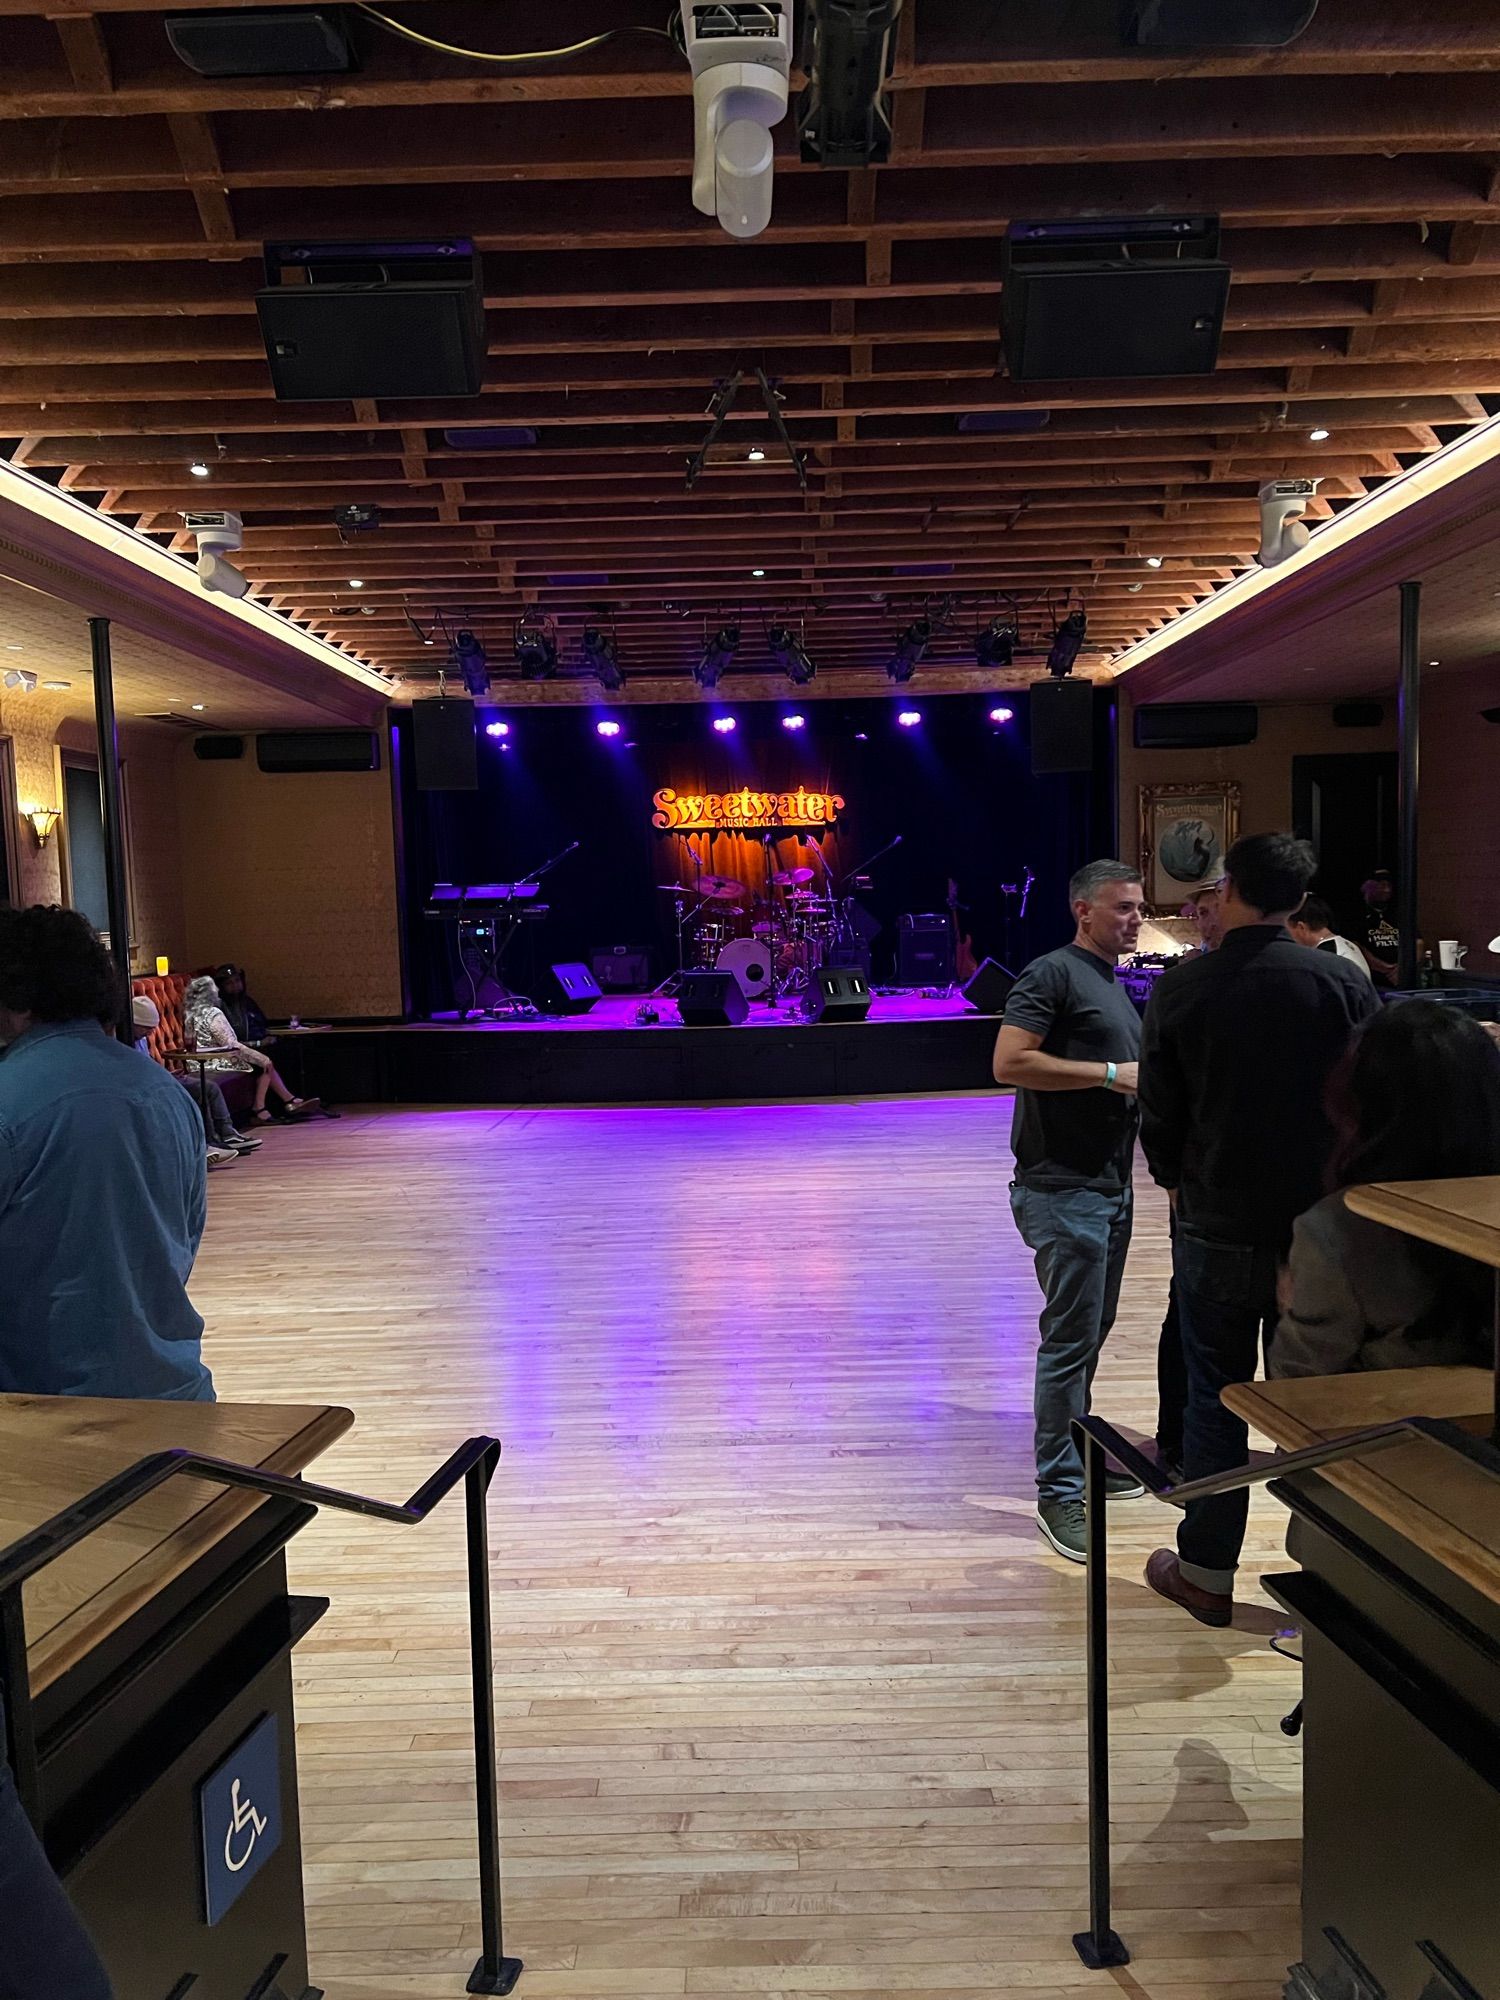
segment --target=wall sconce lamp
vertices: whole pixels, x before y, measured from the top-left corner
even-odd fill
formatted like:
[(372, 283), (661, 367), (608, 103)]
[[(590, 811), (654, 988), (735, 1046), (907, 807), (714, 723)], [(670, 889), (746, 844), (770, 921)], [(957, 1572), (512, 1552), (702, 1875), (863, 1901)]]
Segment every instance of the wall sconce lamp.
[(55, 808), (29, 805), (22, 807), (22, 814), (29, 821), (39, 849), (44, 848), (59, 819), (59, 810)]

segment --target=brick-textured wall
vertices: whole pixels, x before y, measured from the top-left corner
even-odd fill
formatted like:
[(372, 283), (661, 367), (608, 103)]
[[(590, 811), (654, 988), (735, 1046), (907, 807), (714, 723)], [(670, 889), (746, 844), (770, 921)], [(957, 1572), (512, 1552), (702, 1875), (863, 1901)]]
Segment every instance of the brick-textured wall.
[(247, 738), (243, 760), (202, 763), (186, 743), (177, 755), (178, 801), (188, 942), (187, 963), (194, 966), (230, 959), (247, 965), (255, 998), (273, 1015), (299, 1014), (306, 1019), (392, 1015), (401, 1011), (393, 823), (389, 772), (265, 775), (256, 766), (253, 739)]
[(1429, 945), (1450, 937), (1470, 945), (1467, 970), (1500, 980), (1500, 957), (1489, 955), (1488, 941), (1500, 935), (1500, 724), (1485, 723), (1479, 711), (1500, 705), (1500, 666), (1427, 675), (1422, 697), (1419, 894), (1422, 934)]

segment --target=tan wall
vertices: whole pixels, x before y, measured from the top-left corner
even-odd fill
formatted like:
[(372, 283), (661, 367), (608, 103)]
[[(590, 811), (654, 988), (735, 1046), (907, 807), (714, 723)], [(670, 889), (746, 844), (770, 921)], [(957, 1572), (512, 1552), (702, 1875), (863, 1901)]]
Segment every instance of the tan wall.
[(243, 760), (202, 763), (185, 743), (177, 753), (178, 799), (187, 936), (186, 964), (194, 967), (229, 959), (246, 964), (257, 1001), (272, 1015), (297, 1013), (306, 1019), (399, 1014), (401, 1006), (393, 821), (389, 772), (267, 775), (257, 768), (250, 737)]
[(1452, 937), (1470, 945), (1467, 969), (1488, 979), (1500, 979), (1500, 958), (1488, 953), (1488, 941), (1500, 934), (1500, 726), (1484, 722), (1480, 710), (1500, 705), (1500, 667), (1428, 676), (1422, 700), (1419, 898), (1423, 938), (1431, 944)]
[(1120, 858), (1139, 860), (1139, 785), (1173, 781), (1232, 780), (1241, 786), (1241, 832), (1266, 831), (1290, 826), (1292, 808), (1292, 762), (1293, 756), (1371, 752), (1396, 748), (1395, 703), (1385, 702), (1386, 718), (1378, 728), (1353, 730), (1334, 727), (1329, 704), (1261, 704), (1257, 740), (1241, 748), (1177, 751), (1137, 751), (1133, 743), (1133, 718), (1127, 692), (1122, 688), (1119, 748), (1119, 824)]

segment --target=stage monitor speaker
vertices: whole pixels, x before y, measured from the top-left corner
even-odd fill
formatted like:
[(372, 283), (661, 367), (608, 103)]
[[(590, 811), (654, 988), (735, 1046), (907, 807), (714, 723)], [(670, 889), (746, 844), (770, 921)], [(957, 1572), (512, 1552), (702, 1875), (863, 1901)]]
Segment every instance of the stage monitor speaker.
[(542, 991), (536, 997), (536, 1003), (544, 1013), (578, 1015), (588, 1012), (602, 996), (601, 987), (589, 967), (580, 962), (561, 962), (550, 965), (547, 981)]
[(639, 991), (652, 985), (650, 948), (634, 945), (616, 945), (608, 947), (594, 947), (589, 954), (592, 973), (603, 991)]
[(749, 1000), (732, 973), (713, 970), (696, 970), (682, 973), (675, 997), (683, 1025), (699, 1027), (743, 1024), (748, 1018)]
[(1161, 704), (1138, 707), (1134, 712), (1134, 742), (1137, 749), (1198, 749), (1242, 746), (1256, 741), (1258, 730), (1258, 709), (1253, 703), (1200, 703)]
[(255, 738), (258, 769), (269, 774), (367, 772), (380, 769), (379, 739), (374, 731), (351, 729), (263, 732)]
[(165, 25), (168, 42), (181, 61), (199, 76), (213, 78), (345, 73), (359, 66), (342, 7), (307, 8), (277, 7), (200, 13), (186, 12), (167, 16)]
[(194, 755), (202, 761), (231, 761), (243, 758), (245, 745), (243, 736), (235, 734), (216, 734), (196, 737), (194, 741)]
[(478, 789), (477, 751), (474, 704), (467, 700), (416, 700), (411, 709), (416, 786), (419, 791), (473, 791)]
[(1218, 258), (1218, 218), (1197, 216), (1099, 222), (1060, 221), (1010, 224), (1002, 261), (1001, 338), (1008, 373), (1017, 381), (1200, 376), (1215, 370), (1230, 281), (1230, 265)]
[(872, 996), (867, 978), (859, 970), (825, 965), (811, 972), (805, 1005), (806, 1017), (811, 1022), (837, 1023), (863, 1021), (869, 1013)]
[(1087, 773), (1093, 769), (1093, 690), (1090, 682), (1065, 678), (1032, 683), (1029, 700), (1031, 764), (1032, 775)]
[(962, 1000), (982, 1014), (998, 1015), (1002, 1012), (1007, 998), (1016, 981), (1015, 975), (997, 961), (987, 958), (980, 963), (975, 972), (961, 990)]
[[(481, 391), (486, 349), (481, 265), (468, 239), (451, 238), (418, 244), (356, 244), (266, 245), (267, 284), (255, 296), (276, 399), (290, 401), (470, 397)], [(295, 271), (305, 282), (281, 282), (286, 270)]]

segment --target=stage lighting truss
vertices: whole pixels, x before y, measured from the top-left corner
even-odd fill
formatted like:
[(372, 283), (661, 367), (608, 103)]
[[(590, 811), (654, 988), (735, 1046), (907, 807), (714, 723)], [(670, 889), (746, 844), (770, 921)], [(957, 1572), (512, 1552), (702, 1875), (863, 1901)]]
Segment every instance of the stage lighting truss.
[(584, 664), (597, 680), (601, 689), (606, 692), (621, 692), (626, 684), (626, 677), (620, 665), (617, 639), (613, 630), (606, 631), (596, 623), (584, 626), (581, 638), (581, 651)]
[(777, 666), (794, 687), (807, 686), (816, 676), (816, 665), (805, 649), (803, 636), (793, 630), (789, 624), (779, 623), (768, 627), (766, 636), (768, 648)]
[(702, 689), (711, 690), (716, 687), (722, 674), (732, 667), (740, 645), (740, 628), (738, 624), (725, 623), (720, 625), (712, 635), (706, 638), (701, 656), (693, 670), (694, 679)]
[(1047, 658), (1048, 671), (1055, 678), (1064, 678), (1072, 672), (1087, 635), (1087, 619), (1085, 609), (1080, 605), (1070, 612), (1056, 625)]
[[(709, 429), (698, 450), (689, 461), (686, 476), (686, 489), (691, 492), (707, 464), (710, 452), (718, 441), (745, 378), (745, 371), (737, 369), (734, 374), (716, 382), (708, 407)], [(796, 475), (800, 490), (807, 493), (808, 481), (804, 457), (793, 444), (781, 413), (782, 395), (761, 368), (755, 368), (754, 375), (770, 425)]]
[(554, 677), (558, 667), (558, 649), (554, 625), (551, 619), (540, 615), (526, 615), (515, 624), (513, 639), (513, 650), (522, 680), (534, 682), (548, 681)]

